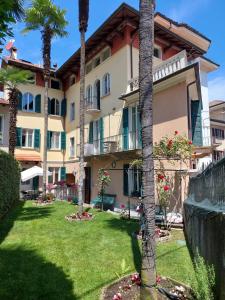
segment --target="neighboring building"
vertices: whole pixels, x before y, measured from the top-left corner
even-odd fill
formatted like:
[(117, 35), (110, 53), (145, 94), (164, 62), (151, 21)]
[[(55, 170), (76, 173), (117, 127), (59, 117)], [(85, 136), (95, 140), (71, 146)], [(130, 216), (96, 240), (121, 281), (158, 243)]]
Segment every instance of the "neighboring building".
[[(135, 169), (131, 172), (128, 179), (127, 169), (131, 161), (141, 155), (140, 121), (138, 107), (139, 92), (138, 88), (139, 52), (138, 30), (139, 20), (139, 11), (123, 3), (86, 42), (86, 104), (85, 127), (85, 158), (86, 162), (85, 199), (87, 203), (97, 197), (96, 179), (99, 167), (109, 169), (113, 181), (107, 189), (108, 194), (115, 195), (118, 203), (122, 202), (127, 203), (129, 197), (132, 205), (135, 205), (140, 194), (140, 172)], [(157, 13), (155, 17), (154, 82), (153, 124), (154, 140), (158, 141), (162, 136), (171, 135), (177, 130), (191, 139), (196, 147), (195, 151), (198, 164), (202, 160), (210, 161), (211, 149), (207, 74), (219, 66), (204, 57), (210, 45), (210, 40), (186, 24), (179, 24), (161, 14)], [(49, 136), (48, 169), (53, 172), (53, 176), (49, 177), (50, 183), (65, 179), (70, 182), (77, 181), (79, 157), (79, 97), (80, 93), (79, 76), (80, 49), (76, 51), (58, 70), (52, 70), (51, 88), (49, 92)], [(44, 117), (43, 112), (44, 85), (41, 67), (13, 57), (4, 59), (2, 67), (13, 65), (20, 68), (32, 70), (35, 78), (35, 85), (21, 86), (22, 101), (19, 105), (18, 122), (18, 147), (16, 151), (16, 157), (23, 163), (23, 168), (42, 163), (42, 154)]]
[(221, 159), (225, 156), (225, 102), (223, 101), (215, 100), (211, 102), (210, 103), (210, 116), (211, 134), (212, 144), (214, 145), (213, 154), (213, 161), (217, 161)]
[(2, 98), (0, 98), (0, 149), (5, 151), (8, 152), (8, 145), (9, 137), (8, 139), (9, 125), (9, 105), (8, 101)]

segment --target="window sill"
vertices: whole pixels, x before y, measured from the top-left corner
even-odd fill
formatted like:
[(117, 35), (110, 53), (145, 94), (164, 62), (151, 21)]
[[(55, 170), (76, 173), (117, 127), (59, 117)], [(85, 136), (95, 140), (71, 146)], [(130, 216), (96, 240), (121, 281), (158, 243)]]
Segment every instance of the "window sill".
[(47, 150), (49, 151), (60, 152), (64, 150), (60, 149), (51, 148)]
[(48, 116), (52, 118), (60, 119), (65, 118), (63, 116), (50, 114)]

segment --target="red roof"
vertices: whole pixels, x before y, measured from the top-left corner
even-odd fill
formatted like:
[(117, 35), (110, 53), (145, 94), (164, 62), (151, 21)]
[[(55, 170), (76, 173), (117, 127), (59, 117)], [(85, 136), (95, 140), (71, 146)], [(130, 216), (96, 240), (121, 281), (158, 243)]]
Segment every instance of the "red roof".
[(0, 104), (9, 105), (9, 102), (6, 100), (2, 98), (0, 98)]

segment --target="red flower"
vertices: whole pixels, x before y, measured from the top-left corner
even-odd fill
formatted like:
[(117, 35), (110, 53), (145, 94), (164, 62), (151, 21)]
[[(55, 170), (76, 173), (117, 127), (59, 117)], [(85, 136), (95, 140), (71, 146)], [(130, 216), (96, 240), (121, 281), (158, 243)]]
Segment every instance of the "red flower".
[(167, 185), (164, 186), (164, 191), (166, 191), (170, 190), (170, 187)]
[(104, 175), (107, 176), (109, 176), (109, 173), (106, 171), (104, 171)]
[(158, 285), (161, 281), (161, 278), (158, 274), (156, 277), (156, 282)]
[(165, 178), (164, 175), (160, 174), (158, 174), (158, 181), (163, 180)]
[(188, 144), (191, 145), (192, 145), (192, 141), (189, 141)]
[(121, 209), (124, 209), (126, 207), (124, 206), (126, 205), (122, 204), (120, 205)]
[(178, 131), (176, 129), (175, 134), (176, 135), (178, 135)]
[(170, 139), (168, 142), (167, 147), (170, 149), (172, 147), (173, 141)]

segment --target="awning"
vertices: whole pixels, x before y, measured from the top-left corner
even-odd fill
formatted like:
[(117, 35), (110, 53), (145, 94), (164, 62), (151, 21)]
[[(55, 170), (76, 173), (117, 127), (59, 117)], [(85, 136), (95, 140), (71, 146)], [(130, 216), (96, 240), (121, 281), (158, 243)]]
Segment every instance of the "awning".
[(39, 155), (27, 154), (15, 154), (15, 156), (16, 160), (21, 161), (37, 162), (41, 162), (41, 157)]
[[(28, 169), (22, 172), (21, 173), (21, 181), (24, 182), (33, 178), (37, 176), (43, 176), (43, 169), (37, 166), (35, 166), (33, 167)], [(52, 173), (48, 171), (47, 174), (48, 176), (52, 175)]]

